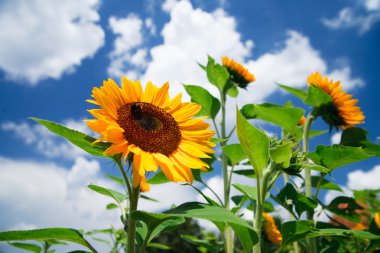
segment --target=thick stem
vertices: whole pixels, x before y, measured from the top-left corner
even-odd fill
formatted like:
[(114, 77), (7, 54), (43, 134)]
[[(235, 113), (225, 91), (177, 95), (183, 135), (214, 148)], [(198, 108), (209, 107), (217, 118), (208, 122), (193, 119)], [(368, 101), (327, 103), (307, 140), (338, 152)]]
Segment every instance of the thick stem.
[(132, 195), (130, 197), (130, 203), (128, 219), (128, 244), (128, 253), (134, 253), (135, 251), (135, 242), (136, 228), (136, 224), (135, 220), (132, 219), (132, 213), (137, 210), (138, 201), (139, 195), (139, 187), (135, 188), (133, 188), (132, 193)]
[[(222, 167), (224, 187), (224, 205), (227, 210), (231, 209), (230, 208), (230, 188), (229, 183), (230, 183), (228, 170), (227, 163), (227, 158), (223, 152), (222, 151), (221, 157), (222, 155)], [(225, 248), (225, 252), (228, 253), (233, 253), (234, 251), (234, 234), (232, 229), (230, 226), (226, 226), (225, 233), (224, 231)], [(226, 96), (222, 91), (220, 95), (221, 99), (221, 108), (222, 112), (221, 127), (221, 138), (226, 140)], [(228, 141), (223, 141), (220, 143), (221, 147), (225, 146), (227, 142)]]
[[(309, 134), (312, 122), (313, 122), (314, 118), (313, 114), (308, 114), (306, 122), (304, 126), (303, 137), (303, 151), (306, 155), (308, 151), (309, 139)], [(305, 168), (305, 195), (310, 198), (312, 197), (311, 173), (310, 169), (306, 168)], [(313, 253), (317, 253), (316, 243), (315, 239), (310, 239), (308, 240), (307, 241), (307, 252)], [(307, 211), (307, 219), (312, 221), (314, 212), (313, 211), (309, 211), (308, 213)]]

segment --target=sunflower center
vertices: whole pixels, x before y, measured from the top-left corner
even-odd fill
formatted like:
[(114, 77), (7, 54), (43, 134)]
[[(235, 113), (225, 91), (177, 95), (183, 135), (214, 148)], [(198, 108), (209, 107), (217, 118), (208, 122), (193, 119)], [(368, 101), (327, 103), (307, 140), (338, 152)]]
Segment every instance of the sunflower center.
[(174, 151), (176, 150), (181, 139), (181, 134), (177, 123), (173, 117), (163, 109), (149, 103), (140, 102), (126, 104), (117, 110), (118, 116), (117, 122), (122, 129), (123, 127), (125, 139), (131, 144), (133, 144), (139, 147), (144, 151), (154, 153), (158, 152), (168, 156)]

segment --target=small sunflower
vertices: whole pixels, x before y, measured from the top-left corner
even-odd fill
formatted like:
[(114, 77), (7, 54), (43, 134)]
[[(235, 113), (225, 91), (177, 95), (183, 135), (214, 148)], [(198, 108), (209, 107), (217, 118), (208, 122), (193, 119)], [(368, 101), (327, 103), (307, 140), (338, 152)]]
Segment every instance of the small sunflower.
[(267, 213), (264, 213), (262, 214), (265, 219), (264, 224), (263, 223), (265, 233), (267, 237), (270, 242), (276, 245), (281, 245), (282, 241), (282, 236), (275, 223), (274, 219), (271, 215)]
[(307, 120), (305, 116), (302, 116), (299, 120), (298, 124), (299, 126), (303, 126), (306, 122)]
[(246, 88), (248, 84), (255, 81), (255, 78), (253, 74), (248, 71), (244, 66), (237, 62), (232, 59), (231, 59), (226, 56), (222, 57), (222, 65), (227, 69), (231, 76), (232, 81), (236, 83), (237, 83), (240, 88)]
[(136, 189), (139, 185), (142, 191), (149, 191), (149, 186), (146, 182), (145, 172), (156, 171), (159, 166), (167, 178), (174, 182), (188, 182), (192, 183), (193, 179), (191, 169), (204, 169), (210, 167), (199, 158), (209, 158), (207, 154), (214, 153), (212, 147), (216, 145), (209, 141), (214, 134), (209, 128), (209, 124), (205, 123), (203, 118), (192, 118), (202, 108), (197, 104), (189, 102), (185, 103), (181, 102), (182, 93), (170, 100), (168, 92), (169, 84), (165, 83), (160, 89), (148, 81), (144, 92), (139, 81), (131, 81), (123, 76), (121, 89), (111, 78), (103, 82), (103, 86), (92, 89), (92, 96), (95, 100), (86, 100), (101, 108), (88, 110), (96, 119), (88, 120), (87, 125), (94, 131), (100, 134), (98, 141), (105, 141), (112, 144), (104, 153), (109, 155), (120, 154), (125, 163), (128, 156), (133, 154), (133, 185)]
[(334, 82), (327, 77), (323, 77), (319, 72), (315, 72), (308, 77), (308, 85), (312, 84), (318, 87), (328, 94), (332, 99), (332, 104), (320, 109), (323, 109), (322, 115), (323, 119), (331, 126), (339, 126), (343, 129), (358, 124), (363, 124), (365, 117), (359, 106), (356, 106), (358, 99), (352, 99), (352, 95), (342, 91), (342, 86), (340, 85), (340, 81)]

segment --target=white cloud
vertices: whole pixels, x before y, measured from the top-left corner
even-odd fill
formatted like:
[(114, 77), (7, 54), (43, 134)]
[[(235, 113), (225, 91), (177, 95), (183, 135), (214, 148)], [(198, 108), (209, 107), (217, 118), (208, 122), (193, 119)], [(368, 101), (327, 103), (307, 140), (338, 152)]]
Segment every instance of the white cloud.
[(58, 79), (65, 73), (72, 72), (76, 66), (80, 65), (83, 59), (93, 56), (104, 43), (104, 32), (100, 26), (95, 23), (99, 20), (99, 15), (97, 11), (99, 0), (89, 0), (71, 1), (67, 0), (57, 1), (46, 1), (42, 0), (30, 1), (17, 1), (8, 0), (1, 2), (0, 17), (0, 35), (1, 39), (0, 48), (0, 69), (4, 70), (9, 79), (26, 81), (32, 85), (36, 85), (38, 81), (48, 78)]
[(331, 136), (331, 144), (339, 144), (341, 140), (342, 133), (341, 132), (337, 132)]
[[(113, 77), (120, 79), (122, 75), (126, 75), (131, 79), (136, 79), (141, 69), (146, 66), (147, 62), (146, 58), (147, 56), (147, 49), (137, 48), (143, 44), (143, 27), (144, 23), (136, 14), (130, 14), (125, 18), (118, 18), (111, 16), (109, 20), (109, 24), (112, 31), (116, 36), (114, 43), (114, 49), (109, 55), (111, 62), (110, 66), (108, 68), (108, 74)], [(151, 33), (155, 30), (152, 20), (146, 19), (145, 24)]]
[(29, 161), (17, 161), (2, 157), (0, 157), (0, 168), (1, 172), (0, 183), (6, 191), (0, 191), (0, 204), (3, 217), (8, 217), (0, 224), (1, 230), (5, 230), (13, 228), (50, 227), (59, 226), (90, 229), (97, 229), (109, 227), (112, 224), (117, 225), (119, 221), (117, 210), (111, 211), (105, 210), (105, 206), (112, 201), (111, 200), (94, 192), (87, 188), (87, 184), (94, 183), (107, 187), (122, 190), (121, 187), (101, 176), (99, 162), (92, 160), (88, 160), (82, 157), (78, 157), (72, 167), (67, 170), (52, 163), (40, 163)]
[(380, 0), (365, 0), (365, 6), (368, 11), (375, 11), (380, 9)]
[(353, 196), (352, 191), (349, 190), (346, 186), (340, 185), (338, 186), (344, 191), (342, 192), (338, 191), (334, 191), (330, 190), (326, 192), (326, 194), (324, 198), (324, 202), (325, 204), (329, 204), (332, 200), (339, 196), (344, 196), (351, 197)]
[(148, 65), (145, 73), (142, 78), (144, 83), (150, 79), (159, 86), (168, 80), (171, 84), (171, 94), (175, 94), (184, 91), (181, 84), (182, 83), (203, 85), (214, 93), (216, 93), (215, 89), (209, 85), (203, 71), (198, 67), (197, 62), (204, 63), (207, 59), (207, 54), (212, 55), (216, 60), (220, 61), (222, 55), (227, 55), (239, 61), (241, 61), (250, 55), (253, 42), (249, 41), (242, 42), (240, 33), (236, 32), (236, 20), (221, 9), (217, 9), (214, 13), (209, 13), (200, 9), (194, 9), (190, 2), (186, 1), (166, 1), (164, 6), (171, 6), (166, 8), (170, 13), (170, 21), (166, 23), (161, 33), (163, 40), (163, 44), (153, 47), (150, 51), (151, 60)]
[(356, 170), (349, 173), (348, 174), (348, 179), (347, 186), (351, 189), (355, 190), (372, 189), (380, 189), (380, 165), (376, 165), (370, 170), (366, 172), (362, 170)]
[[(33, 146), (37, 151), (48, 157), (53, 158), (62, 158), (72, 160), (78, 157), (86, 154), (84, 151), (78, 148), (62, 138), (52, 133), (45, 127), (37, 123), (32, 125), (25, 122), (21, 123), (17, 123), (9, 121), (0, 124), (0, 129), (4, 131), (12, 132), (16, 137), (22, 140), (25, 144)], [(64, 121), (63, 125), (69, 128), (88, 134), (90, 133), (90, 129), (86, 125), (83, 120), (75, 121), (77, 120), (69, 119)]]
[(169, 13), (170, 12), (172, 11), (178, 2), (177, 0), (165, 0), (163, 4), (162, 5), (162, 10)]
[(329, 19), (325, 18), (321, 20), (324, 25), (331, 29), (335, 29), (354, 28), (358, 29), (359, 33), (363, 34), (369, 31), (376, 23), (380, 21), (380, 1), (376, 0), (368, 0), (361, 2), (364, 6), (365, 11), (363, 11), (359, 8), (355, 9), (351, 7), (346, 7), (340, 10), (337, 17)]

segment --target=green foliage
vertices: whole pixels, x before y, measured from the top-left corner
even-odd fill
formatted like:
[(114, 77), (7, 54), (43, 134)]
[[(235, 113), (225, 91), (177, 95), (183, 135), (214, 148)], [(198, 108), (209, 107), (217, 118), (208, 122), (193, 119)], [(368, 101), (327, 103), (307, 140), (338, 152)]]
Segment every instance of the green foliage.
[(297, 191), (292, 185), (288, 183), (277, 195), (276, 197), (272, 196), (273, 199), (285, 208), (291, 213), (294, 214), (293, 208), (294, 209), (297, 215), (294, 216), (299, 217), (300, 217), (303, 212), (307, 211), (312, 211), (317, 207), (317, 203), (312, 199), (298, 192)]
[(300, 99), (303, 100), (306, 98), (307, 94), (307, 92), (301, 89), (299, 89), (288, 86), (281, 84), (277, 84), (279, 87), (294, 95)]
[(311, 232), (314, 228), (314, 224), (312, 221), (306, 220), (299, 220), (295, 221), (291, 221), (283, 223), (281, 227), (281, 233), (283, 237), (283, 240), (282, 245), (285, 245), (295, 241), (300, 240), (306, 237), (307, 234)]
[(113, 156), (106, 155), (102, 153), (111, 145), (109, 143), (105, 143), (101, 142), (93, 143), (97, 140), (92, 137), (74, 130), (72, 130), (61, 125), (53, 122), (41, 119), (35, 118), (30, 118), (44, 126), (52, 132), (63, 137), (78, 147), (82, 149), (92, 155), (100, 157), (113, 158)]
[(365, 209), (364, 208), (358, 204), (354, 198), (342, 196), (339, 196), (332, 200), (330, 204), (326, 207), (326, 209), (335, 214), (348, 220), (355, 222), (360, 222), (361, 215), (356, 211), (361, 210)]
[(308, 157), (313, 160), (316, 164), (325, 166), (331, 170), (356, 162), (358, 162), (372, 157), (360, 147), (355, 147), (343, 146), (339, 145), (327, 146), (319, 145), (314, 152), (308, 154)]
[(369, 155), (380, 156), (380, 146), (375, 143), (371, 142), (367, 139), (368, 132), (364, 129), (358, 127), (354, 127), (352, 128), (348, 128), (343, 131), (340, 144), (345, 146), (360, 147)]
[(291, 141), (287, 141), (284, 143), (279, 143), (270, 148), (269, 154), (272, 162), (282, 167), (283, 168), (289, 168), (293, 150), (293, 144)]
[(22, 249), (28, 251), (32, 252), (39, 253), (42, 251), (41, 247), (37, 245), (29, 243), (9, 243), (11, 246)]
[(87, 186), (92, 190), (105, 196), (111, 197), (113, 199), (118, 203), (120, 204), (126, 199), (126, 195), (117, 191), (99, 186), (97, 185), (91, 184)]
[(312, 187), (317, 187), (318, 183), (321, 189), (330, 190), (338, 191), (343, 192), (343, 190), (336, 184), (331, 182), (324, 178), (321, 180), (320, 181), (320, 176), (313, 176), (311, 177)]
[(230, 87), (228, 87), (228, 82), (230, 75), (227, 69), (222, 66), (222, 65), (215, 63), (215, 60), (210, 56), (208, 56), (208, 62), (206, 68), (207, 77), (210, 83), (216, 86), (223, 95)]
[(318, 107), (329, 104), (332, 102), (332, 98), (324, 91), (320, 88), (312, 84), (311, 84), (308, 89), (308, 91), (306, 96), (304, 99), (304, 103), (310, 105), (314, 107)]
[(237, 183), (232, 185), (250, 199), (253, 200), (257, 200), (257, 188), (252, 186), (246, 185), (242, 185)]
[(239, 144), (230, 144), (222, 147), (222, 149), (224, 153), (229, 159), (230, 162), (232, 166), (239, 164), (242, 160), (246, 159), (247, 157), (241, 145)]
[(249, 123), (242, 115), (239, 110), (236, 110), (237, 125), (236, 128), (238, 137), (242, 147), (255, 171), (257, 175), (260, 175), (262, 170), (267, 166), (269, 159), (269, 150), (270, 142), (268, 137), (263, 131), (256, 128)]
[(300, 119), (304, 114), (304, 110), (300, 108), (284, 106), (267, 103), (265, 103), (258, 105), (254, 104), (250, 104), (244, 105), (241, 111), (245, 118), (250, 119), (258, 118), (277, 125), (283, 128), (288, 132), (295, 135), (298, 128), (296, 127)]
[(24, 241), (27, 240), (58, 240), (62, 241), (73, 242), (85, 246), (93, 252), (97, 252), (93, 247), (88, 241), (84, 239), (83, 235), (78, 231), (73, 229), (65, 228), (44, 228), (46, 229), (26, 230), (0, 232), (0, 242)]
[(193, 85), (183, 85), (186, 91), (190, 96), (191, 97), (191, 101), (197, 103), (202, 106), (202, 107), (201, 111), (197, 114), (200, 116), (206, 116), (210, 118), (215, 119), (215, 118), (219, 111), (221, 105), (218, 99), (214, 97), (205, 89), (199, 86)]

